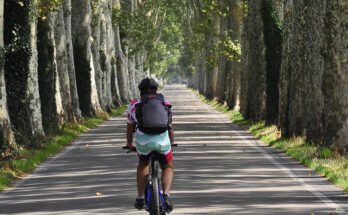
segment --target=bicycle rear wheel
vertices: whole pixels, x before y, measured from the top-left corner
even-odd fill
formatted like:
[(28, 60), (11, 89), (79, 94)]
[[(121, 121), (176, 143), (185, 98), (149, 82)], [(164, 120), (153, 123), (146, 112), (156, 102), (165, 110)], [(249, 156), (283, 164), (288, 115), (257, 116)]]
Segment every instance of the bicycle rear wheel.
[(162, 202), (160, 198), (159, 192), (159, 188), (158, 179), (157, 177), (153, 177), (151, 180), (152, 184), (152, 190), (150, 198), (150, 215), (161, 215), (161, 202)]

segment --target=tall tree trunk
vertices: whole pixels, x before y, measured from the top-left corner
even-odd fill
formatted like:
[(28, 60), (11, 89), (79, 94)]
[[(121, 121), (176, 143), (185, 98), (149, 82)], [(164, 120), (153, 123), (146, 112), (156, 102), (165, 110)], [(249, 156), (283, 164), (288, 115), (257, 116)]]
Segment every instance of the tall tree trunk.
[(44, 136), (44, 132), (42, 127), (41, 108), (38, 82), (37, 61), (36, 38), (36, 30), (37, 22), (36, 18), (31, 15), (36, 13), (36, 6), (37, 2), (34, 0), (30, 2), (28, 1), (23, 2), (23, 6), (19, 5), (16, 1), (6, 0), (4, 10), (4, 20), (6, 20), (4, 28), (4, 43), (6, 47), (11, 47), (5, 56), (6, 60), (5, 65), (5, 73), (8, 107), (10, 118), (15, 131), (15, 136), (17, 143), (25, 144), (28, 146), (36, 146), (38, 139)]
[(38, 25), (38, 60), (39, 83), (42, 111), (43, 125), (46, 134), (51, 135), (57, 132), (59, 128), (59, 123), (63, 123), (65, 119), (64, 118), (65, 115), (64, 110), (62, 103), (61, 96), (60, 84), (58, 76), (58, 71), (56, 57), (56, 48), (54, 31), (55, 21), (57, 17), (56, 12), (51, 14), (47, 14), (47, 20), (39, 20)]
[(131, 98), (131, 92), (128, 83), (128, 56), (126, 56), (122, 50), (121, 45), (119, 28), (118, 25), (115, 29), (116, 46), (117, 66), (117, 74), (120, 92), (121, 98), (123, 103), (127, 103), (130, 102)]
[(1, 1), (0, 4), (0, 59), (0, 153), (4, 151), (8, 148), (14, 148), (15, 142), (12, 129), (11, 127), (10, 118), (8, 113), (7, 102), (6, 85), (4, 73), (4, 65), (5, 61), (4, 48), (4, 39), (3, 34), (4, 24), (3, 26), (4, 18), (4, 1)]
[[(239, 57), (238, 59), (233, 59), (227, 62), (226, 67), (227, 72), (228, 70), (227, 78), (227, 82), (226, 87), (228, 92), (227, 99), (227, 105), (232, 109), (239, 111), (240, 109), (240, 80), (241, 82), (240, 75), (240, 69), (241, 65)], [(228, 30), (228, 36), (232, 42), (237, 44), (241, 42), (242, 19), (243, 15), (242, 2), (241, 0), (237, 0), (235, 1), (229, 1), (229, 5), (230, 11), (228, 18), (227, 28)]]
[(91, 15), (90, 0), (73, 0), (72, 3), (72, 26), (73, 32), (72, 32), (74, 55), (75, 68), (76, 72), (77, 87), (80, 105), (81, 110), (83, 115), (88, 116), (96, 115), (96, 111), (101, 110), (98, 98), (95, 79), (95, 72), (91, 47), (92, 38), (91, 33)]
[[(117, 75), (120, 93), (121, 99), (123, 103), (129, 103), (131, 100), (131, 91), (129, 87), (128, 70), (128, 52), (124, 50), (121, 44), (122, 43), (122, 39), (120, 34), (120, 30), (119, 23), (114, 23), (115, 43), (116, 58), (117, 68)], [(119, 8), (121, 7), (120, 2), (120, 0), (114, 0), (114, 5)]]
[(128, 56), (123, 52), (121, 44), (121, 39), (120, 35), (119, 26), (116, 22), (114, 25), (114, 27), (116, 51), (117, 75), (120, 93), (121, 99), (123, 103), (127, 103), (130, 102), (131, 98), (131, 93), (128, 82)]
[(111, 87), (112, 81), (112, 48), (114, 40), (112, 36), (113, 36), (113, 32), (111, 18), (112, 14), (110, 12), (109, 6), (109, 2), (102, 2), (103, 10), (103, 14), (101, 15), (102, 19), (101, 18), (102, 23), (101, 28), (101, 38), (104, 38), (101, 44), (101, 48), (102, 64), (104, 64), (105, 69), (104, 74), (104, 88), (105, 102), (106, 110), (110, 112), (113, 107), (112, 96), (112, 85)]
[[(136, 67), (137, 71), (136, 76), (136, 83), (138, 83), (143, 79), (145, 75), (144, 74), (144, 57), (145, 59), (144, 52), (146, 51), (143, 50), (139, 51), (136, 55)], [(136, 89), (138, 89), (137, 87)]]
[(217, 60), (218, 58), (215, 49), (215, 47), (218, 43), (218, 32), (217, 34), (219, 27), (219, 18), (215, 17), (210, 26), (209, 31), (205, 32), (204, 49), (204, 62), (203, 66), (204, 66), (203, 70), (204, 80), (204, 94), (208, 99), (212, 99), (214, 96), (216, 89), (217, 74), (218, 70)]
[(324, 107), (324, 97), (322, 88), (325, 60), (324, 56), (322, 54), (323, 48), (325, 47), (324, 22), (324, 18), (326, 14), (326, 3), (327, 1), (314, 0), (310, 1), (297, 1), (300, 5), (302, 13), (300, 19), (304, 20), (299, 24), (303, 27), (302, 31), (303, 35), (303, 49), (301, 53), (303, 59), (302, 62), (302, 71), (304, 75), (305, 103), (304, 109), (305, 109), (307, 121), (306, 124), (306, 133), (307, 139), (320, 144), (323, 140), (324, 136), (324, 128), (322, 123), (322, 119)]
[(294, 29), (293, 16), (294, 16), (293, 11), (293, 0), (287, 2), (284, 6), (283, 34), (282, 54), (281, 67), (279, 82), (279, 97), (278, 120), (278, 126), (281, 130), (282, 136), (288, 137), (292, 135), (289, 128), (290, 121), (289, 123), (289, 114), (291, 83), (291, 75), (293, 68), (292, 64), (293, 58), (292, 54), (293, 48), (291, 44), (295, 35)]
[[(227, 33), (227, 27), (228, 21), (227, 17), (221, 17), (220, 20), (220, 28), (219, 33), (220, 31), (219, 38), (219, 53), (218, 70), (218, 74), (216, 86), (216, 96), (219, 102), (222, 103), (226, 100), (226, 80), (227, 74), (226, 67), (227, 61), (225, 51), (225, 45), (227, 38), (228, 34)], [(220, 4), (225, 7), (228, 6), (224, 4), (224, 1), (220, 1)]]
[(71, 101), (72, 106), (74, 114), (74, 118), (78, 121), (82, 121), (82, 115), (79, 103), (76, 80), (75, 68), (73, 50), (72, 38), (71, 29), (71, 0), (65, 0), (63, 4), (64, 14), (65, 31), (66, 35), (66, 46), (67, 62), (67, 66), (69, 78)]
[(307, 95), (305, 83), (306, 63), (307, 59), (303, 57), (309, 52), (305, 49), (307, 48), (306, 43), (310, 41), (304, 41), (304, 31), (310, 32), (309, 28), (306, 30), (302, 29), (307, 25), (305, 19), (308, 8), (304, 10), (304, 1), (290, 1), (285, 6), (284, 28), (283, 57), (281, 69), (280, 87), (281, 99), (280, 103), (279, 126), (282, 130), (282, 135), (286, 137), (297, 136), (301, 136), (306, 134), (307, 115), (306, 100)]
[(279, 93), (278, 86), (281, 62), (282, 38), (282, 31), (280, 26), (281, 24), (278, 17), (277, 13), (273, 6), (272, 0), (263, 0), (262, 13), (263, 22), (264, 26), (264, 37), (266, 48), (266, 59), (267, 85), (266, 116), (266, 124), (276, 124), (277, 120), (278, 113), (279, 97)]
[(348, 151), (348, 74), (348, 66), (347, 62), (348, 44), (347, 32), (348, 22), (348, 4), (343, 1), (327, 1), (326, 9), (327, 7), (326, 17), (324, 21), (325, 27), (325, 32), (326, 46), (324, 49), (325, 62), (323, 78), (323, 93), (325, 97), (324, 117), (322, 121), (324, 131), (322, 143), (326, 145), (331, 145), (334, 149), (338, 149), (346, 155)]
[(101, 109), (106, 110), (106, 103), (105, 88), (104, 90), (105, 84), (104, 82), (105, 78), (105, 56), (101, 51), (101, 42), (105, 40), (105, 38), (101, 38), (101, 29), (102, 25), (101, 22), (101, 18), (103, 15), (103, 7), (101, 2), (99, 1), (93, 1), (92, 5), (91, 6), (95, 8), (92, 11), (91, 31), (92, 33), (93, 41), (91, 45), (95, 75), (96, 88), (97, 90), (99, 102)]
[(245, 18), (242, 39), (242, 61), (242, 70), (241, 83), (242, 87), (241, 104), (241, 111), (246, 119), (258, 120), (262, 120), (265, 118), (266, 88), (266, 79), (265, 56), (264, 51), (265, 47), (263, 39), (263, 27), (261, 11), (262, 1), (256, 0), (248, 0), (248, 10)]
[(61, 7), (57, 15), (57, 18), (55, 23), (56, 55), (58, 75), (60, 87), (60, 93), (62, 98), (62, 102), (65, 115), (64, 118), (71, 122), (76, 122), (77, 120), (74, 113), (73, 108), (71, 96), (70, 83), (68, 65), (68, 58), (66, 46), (66, 34), (65, 30), (64, 11), (63, 7)]
[(110, 36), (110, 51), (111, 57), (110, 61), (111, 65), (111, 89), (112, 101), (113, 105), (118, 106), (122, 104), (120, 93), (119, 82), (118, 84), (117, 66), (116, 49), (115, 38), (114, 25), (112, 17), (113, 17), (113, 4), (114, 0), (109, 0), (109, 16), (107, 16), (109, 24), (108, 29)]
[(205, 52), (204, 48), (201, 52), (201, 55), (198, 57), (196, 70), (198, 75), (198, 89), (200, 93), (201, 94), (205, 95), (206, 83), (206, 66), (205, 56)]
[(137, 92), (136, 77), (136, 66), (135, 55), (134, 55), (130, 57), (128, 61), (129, 69), (129, 78), (130, 86), (133, 98), (136, 98), (138, 94)]

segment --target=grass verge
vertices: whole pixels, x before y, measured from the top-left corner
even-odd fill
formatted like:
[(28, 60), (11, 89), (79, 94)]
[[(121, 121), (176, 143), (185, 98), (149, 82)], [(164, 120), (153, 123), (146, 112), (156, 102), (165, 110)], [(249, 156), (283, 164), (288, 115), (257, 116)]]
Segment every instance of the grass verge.
[(100, 112), (94, 117), (85, 118), (84, 121), (78, 124), (64, 124), (61, 128), (59, 134), (55, 136), (46, 138), (41, 144), (39, 149), (25, 149), (21, 148), (21, 153), (20, 157), (3, 161), (1, 161), (0, 166), (1, 166), (0, 173), (0, 191), (1, 191), (8, 187), (17, 179), (26, 175), (34, 170), (36, 166), (37, 166), (49, 157), (55, 154), (60, 151), (66, 146), (70, 144), (75, 140), (78, 135), (87, 130), (98, 126), (98, 125), (112, 117), (120, 115), (127, 109), (127, 104), (112, 110), (111, 113)]
[(229, 110), (227, 106), (207, 99), (196, 91), (194, 92), (206, 103), (212, 106), (219, 111), (229, 115), (231, 120), (236, 124), (249, 126), (249, 130), (252, 134), (260, 139), (270, 146), (278, 148), (290, 156), (312, 169), (317, 171), (319, 175), (324, 176), (345, 191), (348, 192), (348, 157), (331, 151), (329, 148), (321, 148), (313, 144), (306, 142), (304, 138), (299, 137), (289, 138), (282, 138), (281, 134), (276, 125), (266, 125), (264, 121), (256, 122), (244, 119), (241, 113), (233, 110)]

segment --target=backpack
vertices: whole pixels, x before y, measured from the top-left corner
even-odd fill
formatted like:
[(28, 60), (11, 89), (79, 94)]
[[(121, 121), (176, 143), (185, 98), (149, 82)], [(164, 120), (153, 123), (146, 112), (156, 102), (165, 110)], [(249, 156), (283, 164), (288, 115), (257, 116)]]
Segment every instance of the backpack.
[(136, 111), (137, 126), (139, 130), (147, 134), (160, 134), (164, 132), (169, 129), (171, 120), (171, 115), (170, 106), (166, 105), (164, 98), (162, 94), (146, 94), (142, 96), (141, 101), (135, 105)]

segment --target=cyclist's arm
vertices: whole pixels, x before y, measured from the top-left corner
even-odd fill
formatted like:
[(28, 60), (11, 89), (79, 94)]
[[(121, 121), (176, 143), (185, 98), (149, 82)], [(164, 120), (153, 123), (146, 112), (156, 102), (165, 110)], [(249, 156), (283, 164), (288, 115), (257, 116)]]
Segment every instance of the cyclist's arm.
[(133, 143), (133, 138), (134, 134), (133, 133), (135, 125), (135, 123), (127, 123), (127, 145), (129, 148), (133, 148), (135, 147)]
[(174, 133), (172, 125), (172, 107), (168, 101), (167, 107), (168, 105), (169, 111), (169, 129), (168, 131), (171, 145), (174, 145)]
[(174, 132), (172, 126), (169, 130), (169, 137), (171, 145), (175, 144), (174, 143)]

